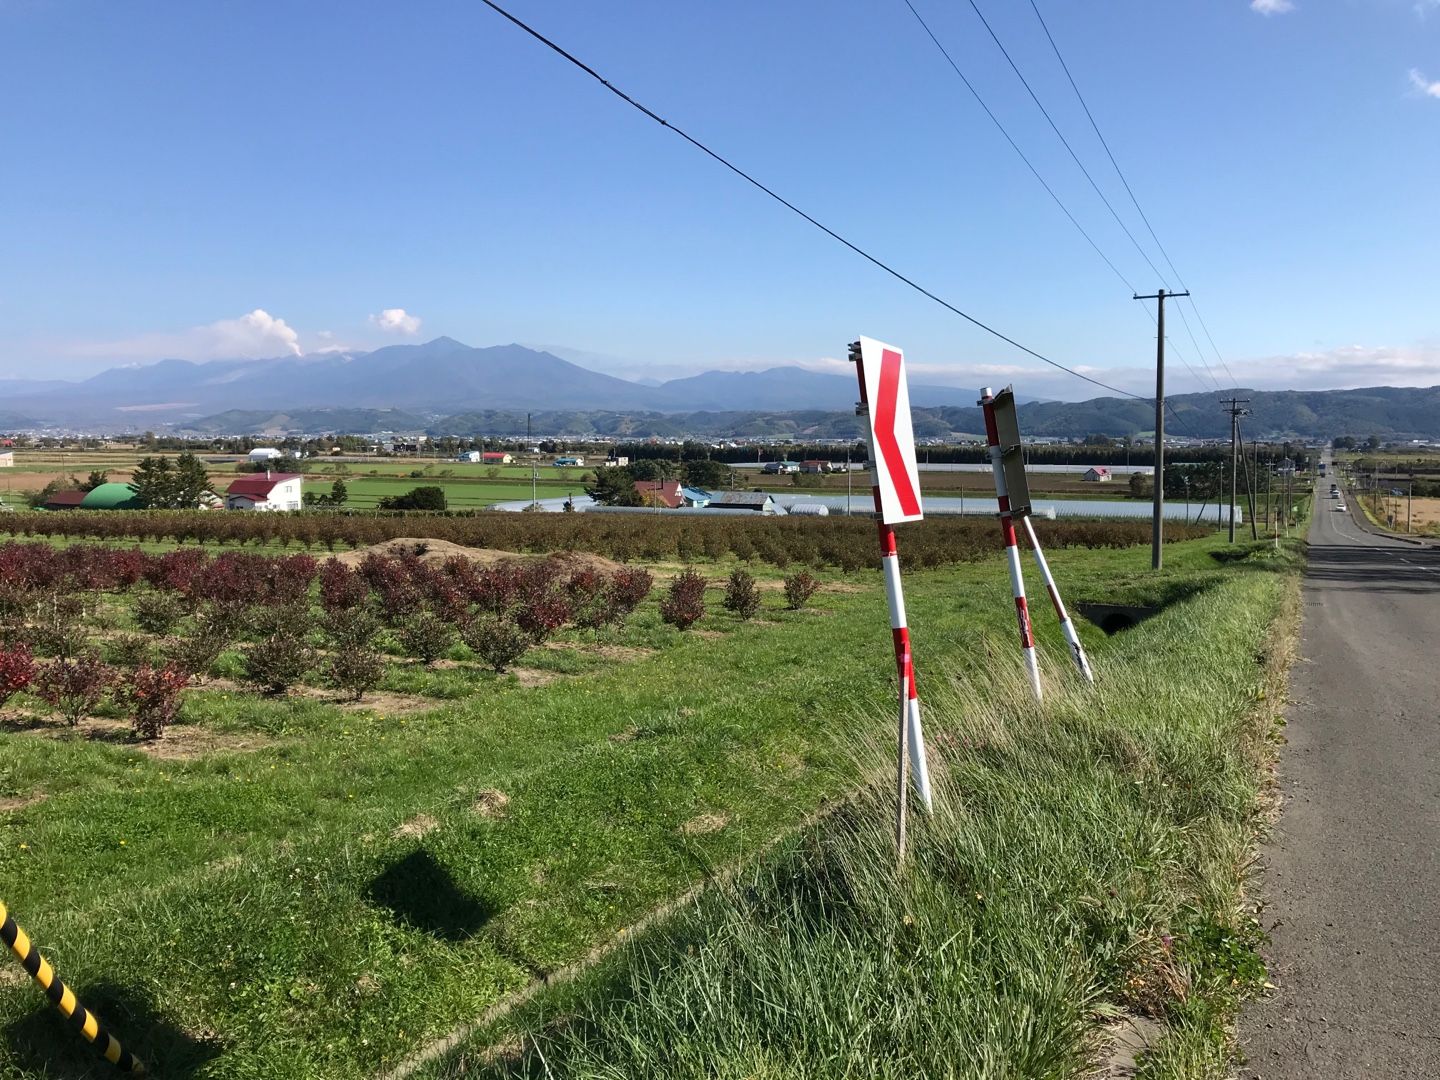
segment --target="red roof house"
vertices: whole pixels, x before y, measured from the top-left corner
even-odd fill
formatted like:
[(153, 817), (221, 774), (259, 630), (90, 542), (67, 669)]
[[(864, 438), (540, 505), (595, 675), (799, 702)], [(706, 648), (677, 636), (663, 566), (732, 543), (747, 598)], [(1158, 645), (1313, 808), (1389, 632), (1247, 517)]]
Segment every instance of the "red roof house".
[(675, 509), (683, 504), (680, 481), (635, 481), (634, 487), (646, 505), (657, 505)]
[(302, 486), (303, 476), (299, 474), (266, 472), (242, 477), (232, 482), (226, 492), (226, 508), (234, 510), (297, 510), (302, 508)]

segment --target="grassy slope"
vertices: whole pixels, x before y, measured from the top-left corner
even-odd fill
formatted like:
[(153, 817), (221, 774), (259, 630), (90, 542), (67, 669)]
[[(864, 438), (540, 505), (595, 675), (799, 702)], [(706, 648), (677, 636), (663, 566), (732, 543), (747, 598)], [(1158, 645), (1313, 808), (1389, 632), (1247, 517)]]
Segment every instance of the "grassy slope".
[[(0, 797), (45, 792), (47, 800), (0, 817), (0, 876), (9, 903), (75, 986), (87, 993), (171, 1075), (351, 1077), (392, 1061), (481, 1011), (532, 977), (575, 960), (718, 865), (737, 860), (853, 782), (857, 763), (841, 743), (888, 727), (888, 633), (879, 586), (868, 574), (860, 591), (822, 593), (819, 613), (771, 613), (771, 624), (739, 626), (720, 617), (724, 639), (679, 637), (646, 614), (632, 633), (665, 649), (650, 659), (532, 691), (511, 684), (406, 721), (340, 714), (312, 702), (256, 707), (211, 695), (195, 715), (213, 727), (258, 728), (276, 741), (266, 749), (175, 763), (109, 745), (0, 734)], [(975, 670), (986, 640), (999, 639), (1000, 667), (1012, 671), (1008, 589), (997, 563), (917, 575), (908, 588), (922, 677)], [(1140, 599), (1220, 575), (1204, 541), (1175, 547), (1158, 586), (1143, 551), (1056, 553), (1056, 569), (1074, 597)], [(88, 1059), (28, 989), (0, 983), (0, 1063), (33, 1075), (66, 1075)], [(506, 816), (488, 819), (471, 808), (487, 787), (511, 797)], [(693, 836), (680, 826), (702, 812), (724, 814), (729, 826)], [(439, 826), (424, 838), (394, 836), (397, 826), (424, 812)]]
[[(944, 757), (934, 819), (916, 821), (912, 863), (897, 880), (887, 799), (872, 795), (828, 819), (730, 886), (717, 887), (649, 939), (612, 958), (587, 980), (475, 1034), (423, 1073), (428, 1076), (707, 1077), (1081, 1076), (1097, 1059), (1096, 1020), (1115, 1009), (1164, 1015), (1169, 1027), (1144, 1064), (1144, 1076), (1222, 1077), (1228, 1074), (1228, 1025), (1239, 996), (1263, 978), (1254, 923), (1239, 906), (1242, 875), (1253, 843), (1272, 721), (1297, 610), (1295, 562), (1261, 548), (1239, 563), (1216, 585), (1094, 651), (1103, 684), (1092, 692), (1052, 674), (1046, 705), (1035, 709), (1007, 663), (996, 688), (964, 670), (952, 686), (929, 694), (931, 735)], [(1125, 589), (1135, 599), (1153, 599), (1154, 586), (1136, 574)], [(529, 1033), (528, 1053), (495, 1054), (489, 1046), (514, 1046), (515, 1032)]]

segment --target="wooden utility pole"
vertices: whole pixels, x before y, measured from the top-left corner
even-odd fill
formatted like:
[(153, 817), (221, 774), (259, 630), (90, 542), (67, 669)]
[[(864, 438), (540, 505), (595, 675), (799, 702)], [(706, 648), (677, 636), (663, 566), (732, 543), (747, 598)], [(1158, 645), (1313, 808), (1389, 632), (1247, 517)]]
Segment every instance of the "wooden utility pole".
[(1227, 401), (1222, 398), (1222, 403), (1228, 406), (1226, 410), (1231, 416), (1231, 474), (1228, 543), (1235, 543), (1235, 505), (1237, 497), (1238, 459), (1238, 441), (1239, 417), (1249, 412), (1240, 406), (1248, 404), (1250, 399), (1231, 398)]
[(1135, 293), (1133, 300), (1157, 300), (1157, 343), (1155, 417), (1155, 444), (1152, 512), (1152, 569), (1158, 570), (1162, 566), (1164, 479), (1164, 419), (1165, 397), (1164, 374), (1165, 334), (1165, 301), (1166, 297), (1189, 296), (1189, 292), (1169, 293), (1163, 287), (1155, 294), (1144, 296)]

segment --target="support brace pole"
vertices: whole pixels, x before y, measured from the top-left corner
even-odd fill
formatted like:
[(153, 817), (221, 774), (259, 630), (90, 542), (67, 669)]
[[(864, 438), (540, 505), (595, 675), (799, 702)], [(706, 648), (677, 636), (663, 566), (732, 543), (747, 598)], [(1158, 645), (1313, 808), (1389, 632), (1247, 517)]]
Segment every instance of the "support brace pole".
[(1082, 643), (1065, 606), (1028, 514), (1022, 518), (1022, 523), (1036, 563), (1049, 594), (1076, 667), (1087, 682), (1094, 684), (1094, 676)]
[(47, 998), (71, 1023), (83, 1038), (95, 1046), (102, 1056), (120, 1071), (138, 1075), (146, 1073), (144, 1064), (130, 1053), (76, 997), (69, 987), (61, 980), (24, 931), (9, 914), (4, 904), (0, 901), (0, 941), (10, 948), (25, 970), (44, 992)]

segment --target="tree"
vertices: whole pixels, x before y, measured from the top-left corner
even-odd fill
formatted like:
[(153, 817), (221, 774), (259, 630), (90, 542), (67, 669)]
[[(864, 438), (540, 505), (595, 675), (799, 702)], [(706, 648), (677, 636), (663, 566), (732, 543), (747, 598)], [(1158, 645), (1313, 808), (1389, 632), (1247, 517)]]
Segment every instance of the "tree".
[(197, 507), (201, 494), (209, 488), (209, 479), (204, 466), (194, 454), (187, 451), (174, 460), (164, 457), (146, 457), (142, 459), (131, 480), (137, 499), (143, 507), (150, 509), (192, 509)]
[(329, 499), (332, 506), (339, 507), (344, 505), (348, 500), (348, 487), (342, 479), (336, 479), (332, 484)]
[(383, 510), (403, 510), (444, 511), (448, 508), (444, 489), (438, 486), (419, 486), (412, 489), (404, 495), (382, 498), (379, 503), (379, 508)]
[(86, 481), (81, 485), (81, 489), (88, 492), (94, 490), (107, 482), (108, 478), (108, 473), (103, 470), (95, 470), (90, 473)]
[(1375, 451), (1380, 449), (1381, 445), (1381, 440), (1378, 435), (1371, 434), (1365, 441), (1363, 448), (1368, 451)]
[(636, 477), (628, 466), (601, 466), (596, 469), (592, 482), (586, 485), (585, 490), (595, 501), (603, 505), (622, 506), (637, 506), (643, 504), (640, 494), (634, 487)]
[(686, 485), (704, 489), (720, 488), (726, 485), (731, 471), (724, 463), (708, 459), (686, 461), (682, 468), (682, 478)]

